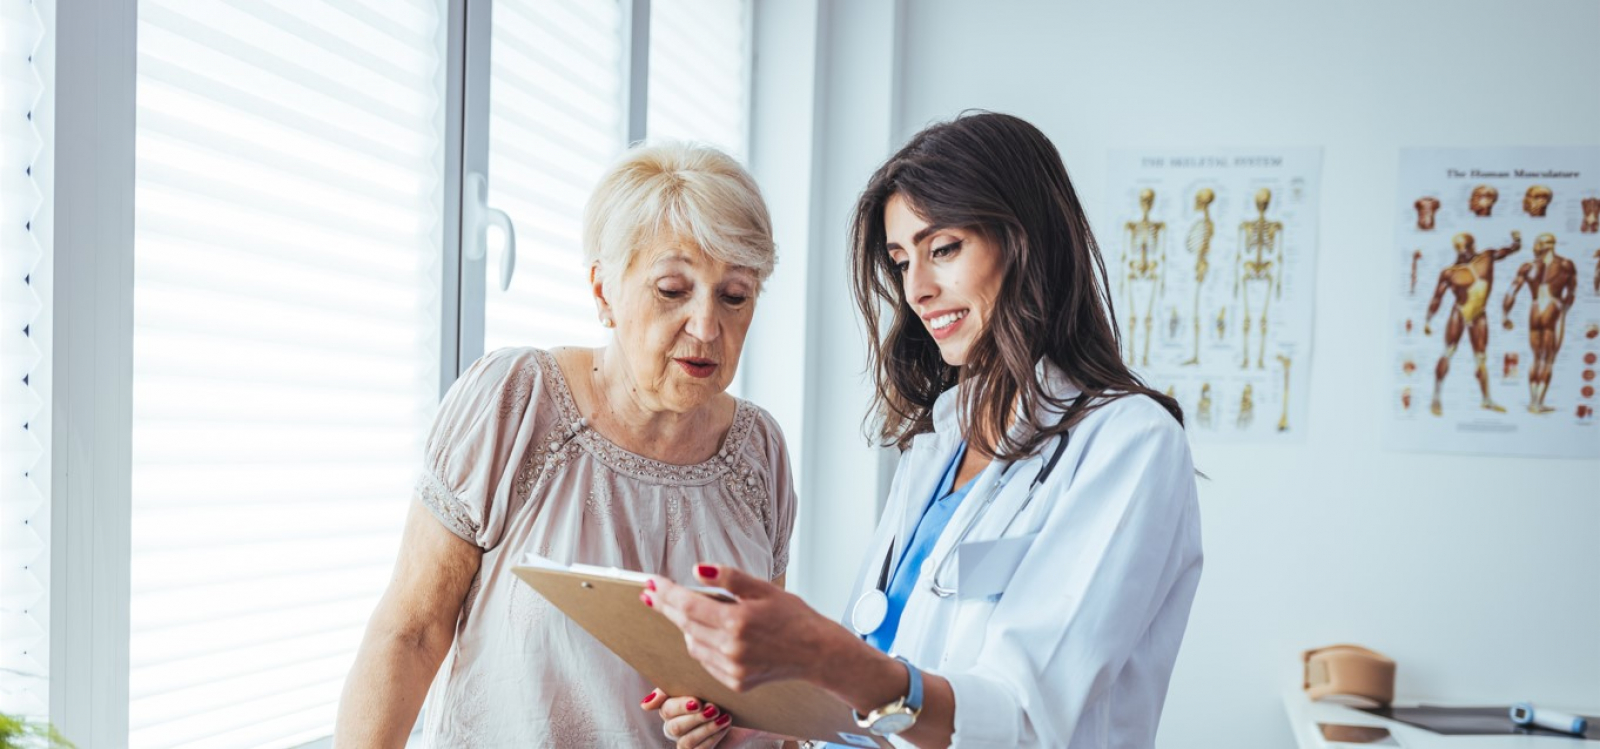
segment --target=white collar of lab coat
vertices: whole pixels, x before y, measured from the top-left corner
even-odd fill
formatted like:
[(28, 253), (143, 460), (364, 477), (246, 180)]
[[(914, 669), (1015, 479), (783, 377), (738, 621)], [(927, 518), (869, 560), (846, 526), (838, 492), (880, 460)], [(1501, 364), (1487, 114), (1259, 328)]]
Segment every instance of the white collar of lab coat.
[[(933, 411), (935, 432), (914, 438), (912, 459), (906, 466), (912, 473), (906, 485), (907, 496), (901, 506), (903, 515), (894, 522), (898, 530), (893, 534), (895, 559), (899, 556), (920, 519), (924, 501), (934, 490), (942, 476), (938, 468), (946, 465), (963, 436), (958, 418), (959, 386), (950, 388), (937, 399)], [(1078, 395), (1082, 390), (1059, 368), (1045, 357), (1036, 364), (1036, 375), (1046, 386), (1046, 390), (1059, 399), (1068, 400)], [(1001, 475), (1007, 466), (997, 461), (992, 463), (972, 481), (970, 493), (981, 493)], [(1045, 410), (1043, 423), (1049, 424), (1059, 420), (1064, 411), (1047, 403), (1039, 405)], [(1020, 438), (1033, 429), (1020, 417), (1011, 428), (1012, 434)]]
[[(875, 587), (887, 553), (894, 561), (899, 559), (920, 518), (924, 501), (934, 490), (942, 475), (940, 468), (946, 466), (962, 436), (957, 417), (959, 388), (950, 388), (937, 399), (933, 410), (934, 432), (918, 435), (897, 469), (896, 495), (890, 498), (888, 515), (882, 519), (879, 534), (865, 562), (850, 600), (854, 601), (864, 591)], [(1036, 374), (1055, 397), (1066, 400), (1076, 397), (1082, 390), (1058, 367), (1043, 357), (1036, 365)], [(1003, 468), (997, 464), (992, 464), (973, 481), (973, 492), (996, 480)], [(1042, 403), (1047, 412), (1045, 423), (1051, 423), (1060, 418), (1062, 411)], [(1012, 430), (1027, 429), (1026, 423), (1019, 421)]]

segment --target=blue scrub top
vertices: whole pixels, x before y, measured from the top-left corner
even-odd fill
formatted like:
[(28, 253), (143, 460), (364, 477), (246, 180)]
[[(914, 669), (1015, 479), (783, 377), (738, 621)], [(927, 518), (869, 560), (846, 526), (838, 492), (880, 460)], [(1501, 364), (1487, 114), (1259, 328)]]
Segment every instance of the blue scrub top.
[(914, 533), (894, 569), (886, 594), (888, 601), (887, 613), (881, 626), (865, 638), (868, 643), (886, 654), (892, 649), (905, 605), (916, 585), (921, 568), (971, 487), (971, 482), (952, 490), (954, 480), (967, 446), (963, 440), (946, 468), (943, 476), (925, 508)]
[[(915, 587), (920, 569), (969, 490), (972, 482), (952, 491), (951, 486), (966, 450), (964, 440), (958, 447), (922, 514), (912, 538), (894, 569), (886, 594), (888, 600), (887, 613), (879, 628), (865, 637), (866, 641), (881, 651), (888, 653), (893, 644), (905, 605)], [(850, 749), (842, 744), (825, 744), (823, 749)]]

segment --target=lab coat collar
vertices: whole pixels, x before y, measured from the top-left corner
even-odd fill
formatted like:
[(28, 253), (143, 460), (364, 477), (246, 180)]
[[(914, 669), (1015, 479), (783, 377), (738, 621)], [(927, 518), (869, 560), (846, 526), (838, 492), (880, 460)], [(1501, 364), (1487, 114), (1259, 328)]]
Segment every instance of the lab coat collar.
[[(910, 456), (904, 467), (909, 473), (901, 508), (903, 514), (898, 520), (893, 538), (893, 558), (898, 560), (921, 518), (927, 499), (935, 489), (941, 476), (939, 469), (950, 459), (963, 437), (958, 417), (959, 386), (950, 388), (937, 399), (933, 411), (935, 431), (914, 437)], [(1077, 396), (1082, 390), (1059, 368), (1045, 357), (1036, 364), (1036, 375), (1056, 397), (1066, 400)], [(969, 494), (976, 495), (998, 479), (1005, 467), (997, 461), (986, 468), (974, 481)], [(1059, 420), (1063, 411), (1042, 403), (1046, 413), (1042, 423), (1052, 423)], [(1013, 434), (1020, 437), (1031, 428), (1020, 418), (1012, 427)]]

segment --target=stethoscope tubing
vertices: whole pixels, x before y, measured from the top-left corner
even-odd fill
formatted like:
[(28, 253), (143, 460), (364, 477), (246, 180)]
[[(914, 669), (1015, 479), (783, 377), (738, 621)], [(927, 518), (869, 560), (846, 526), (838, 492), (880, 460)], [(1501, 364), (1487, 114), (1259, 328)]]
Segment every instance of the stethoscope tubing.
[[(940, 582), (949, 563), (959, 548), (1020, 468), (1021, 463), (1008, 463), (991, 489), (986, 492), (980, 505), (968, 518), (961, 531), (934, 570), (929, 586), (931, 593), (940, 598), (949, 598), (957, 592), (957, 587), (944, 585)], [(859, 634), (865, 635), (876, 630), (882, 624), (882, 612), (887, 608), (886, 596), (896, 540), (891, 539), (881, 567), (877, 587), (858, 598), (852, 613), (852, 624)], [(1030, 505), (1037, 491), (1053, 472), (1070, 442), (1071, 429), (1063, 432), (1053, 453), (1031, 483), (1023, 500), (997, 536), (1002, 539)], [(872, 615), (861, 615), (866, 610), (873, 611)], [(863, 620), (874, 620), (869, 627)]]

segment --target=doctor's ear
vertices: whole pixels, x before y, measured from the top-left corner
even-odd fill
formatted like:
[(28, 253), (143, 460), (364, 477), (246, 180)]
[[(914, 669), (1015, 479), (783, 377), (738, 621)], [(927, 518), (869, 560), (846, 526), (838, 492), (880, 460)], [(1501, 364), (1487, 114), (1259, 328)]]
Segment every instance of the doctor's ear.
[(614, 316), (610, 305), (605, 296), (604, 277), (600, 262), (596, 261), (590, 268), (590, 281), (592, 293), (595, 300), (598, 316), (604, 327), (611, 328), (615, 326)]

